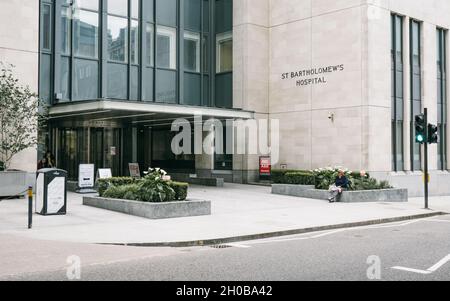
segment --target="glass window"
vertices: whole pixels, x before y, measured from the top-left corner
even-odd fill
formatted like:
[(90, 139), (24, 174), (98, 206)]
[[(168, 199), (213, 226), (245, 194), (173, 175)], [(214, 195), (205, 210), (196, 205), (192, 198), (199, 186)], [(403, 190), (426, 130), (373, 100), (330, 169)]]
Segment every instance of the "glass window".
[(392, 134), (392, 162), (394, 171), (400, 171), (404, 170), (404, 142), (403, 127), (404, 117), (403, 78), (403, 28), (402, 30), (403, 22), (402, 16), (392, 15), (392, 31), (391, 29), (392, 37), (392, 46), (391, 44), (392, 61), (391, 71), (392, 77), (392, 99)]
[(98, 30), (99, 18), (98, 13), (90, 12), (89, 11), (77, 10), (74, 16), (75, 27), (74, 40), (75, 55), (80, 56), (94, 58), (98, 58)]
[(45, 50), (51, 50), (51, 28), (52, 30), (51, 23), (51, 6), (49, 5), (43, 5), (42, 8), (42, 48)]
[(131, 59), (131, 63), (134, 64), (139, 64), (139, 22), (135, 20), (131, 20), (131, 35), (130, 40), (131, 46), (130, 44)]
[(217, 73), (230, 72), (233, 68), (233, 48), (232, 33), (221, 34), (217, 35), (216, 41), (216, 45), (217, 57), (216, 56), (217, 64)]
[(74, 64), (75, 78), (73, 83), (74, 85), (74, 94), (73, 96), (74, 100), (93, 100), (98, 98), (98, 62), (89, 60), (75, 59)]
[(63, 7), (61, 13), (61, 53), (65, 55), (70, 55), (71, 53), (71, 47), (70, 43), (71, 37), (71, 8), (67, 7)]
[(157, 0), (156, 3), (156, 17), (157, 23), (163, 25), (176, 27), (177, 25), (177, 0)]
[(71, 79), (70, 72), (70, 61), (69, 57), (62, 57), (61, 59), (61, 63), (60, 70), (61, 68), (60, 74), (61, 78), (60, 83), (61, 87), (60, 88), (60, 92), (62, 95), (62, 100), (66, 100), (70, 99), (70, 77)]
[(146, 27), (146, 62), (148, 66), (154, 66), (154, 25), (147, 22)]
[(108, 6), (108, 13), (111, 14), (123, 16), (128, 16), (128, 1), (126, 0), (108, 0), (107, 4)]
[(202, 41), (202, 69), (204, 73), (209, 73), (209, 66), (210, 66), (209, 62), (210, 58), (209, 51), (209, 39), (208, 35), (204, 35)]
[(128, 40), (128, 19), (112, 16), (108, 16), (108, 54), (109, 60), (120, 62), (128, 62), (127, 56)]
[(74, 7), (75, 5), (75, 9), (85, 9), (98, 11), (99, 9), (99, 1), (97, 0), (75, 0)]
[(130, 70), (130, 82), (131, 80), (130, 87), (130, 99), (133, 100), (138, 100), (139, 96), (139, 68), (136, 66), (132, 66)]
[[(131, 14), (132, 18), (137, 19), (139, 18), (139, 0), (131, 0)], [(143, 1), (147, 1), (149, 0), (145, 0)]]
[(175, 71), (167, 70), (157, 70), (156, 77), (156, 101), (163, 103), (176, 103), (177, 95), (176, 84), (176, 80), (177, 74)]
[(411, 55), (410, 59), (411, 85), (411, 132), (413, 133), (411, 136), (411, 170), (421, 170), (422, 165), (421, 154), (421, 147), (415, 140), (416, 132), (414, 118), (422, 112), (421, 87), (421, 73), (420, 50), (421, 45), (420, 34), (421, 23), (411, 19), (410, 28), (410, 38), (411, 42), (410, 47), (411, 47), (410, 51)]
[(201, 31), (201, 21), (202, 23), (201, 14), (201, 6), (202, 0), (185, 0), (184, 5), (184, 15), (185, 29), (191, 30), (194, 31)]
[(157, 48), (156, 52), (157, 66), (163, 68), (172, 69), (176, 69), (177, 64), (176, 55), (177, 44), (176, 41), (176, 29), (162, 26), (157, 26)]
[(128, 70), (127, 65), (110, 63), (109, 62), (107, 70), (108, 76), (107, 82), (108, 80), (108, 97), (114, 99), (123, 99), (123, 100), (127, 99), (128, 92), (127, 89), (128, 85), (127, 84), (127, 72)]
[(210, 4), (209, 0), (203, 0), (203, 31), (205, 32), (209, 32), (209, 27), (210, 17), (209, 19), (210, 11)]
[(446, 30), (438, 28), (437, 31), (437, 100), (438, 113), (437, 116), (437, 122), (439, 138), (438, 145), (438, 169), (443, 170), (447, 170), (447, 140), (446, 136), (447, 120), (447, 107), (446, 76)]
[(221, 33), (228, 32), (232, 30), (233, 16), (233, 5), (232, 0), (216, 0), (216, 6), (215, 10), (219, 13), (216, 13), (215, 17), (216, 33)]
[(198, 33), (184, 32), (184, 57), (185, 71), (196, 72), (200, 72), (200, 34)]

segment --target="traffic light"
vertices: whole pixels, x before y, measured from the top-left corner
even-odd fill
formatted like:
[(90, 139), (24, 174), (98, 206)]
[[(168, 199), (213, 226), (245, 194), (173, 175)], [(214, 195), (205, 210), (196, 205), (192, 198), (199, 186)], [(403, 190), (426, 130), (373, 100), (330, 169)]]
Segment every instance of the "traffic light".
[(428, 143), (433, 144), (438, 144), (439, 140), (439, 136), (438, 131), (439, 133), (439, 128), (435, 125), (429, 124), (428, 127)]
[(420, 114), (415, 117), (416, 138), (416, 143), (422, 144), (426, 143), (427, 127), (425, 120), (425, 116), (424, 114)]

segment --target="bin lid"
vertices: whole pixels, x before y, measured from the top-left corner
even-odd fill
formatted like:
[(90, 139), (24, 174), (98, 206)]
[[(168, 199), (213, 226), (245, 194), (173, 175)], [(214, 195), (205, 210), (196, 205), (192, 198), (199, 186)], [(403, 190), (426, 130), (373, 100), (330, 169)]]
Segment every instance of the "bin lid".
[(37, 173), (44, 174), (52, 173), (53, 174), (57, 175), (57, 173), (62, 174), (64, 176), (68, 175), (67, 174), (67, 171), (55, 168), (45, 168), (37, 171)]

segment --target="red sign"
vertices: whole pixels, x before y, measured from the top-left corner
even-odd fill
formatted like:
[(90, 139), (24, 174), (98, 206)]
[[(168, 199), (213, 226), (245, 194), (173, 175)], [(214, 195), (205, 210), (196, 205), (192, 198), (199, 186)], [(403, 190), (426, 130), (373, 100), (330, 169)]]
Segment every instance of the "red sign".
[(259, 167), (260, 171), (260, 176), (270, 176), (271, 174), (271, 158), (269, 157), (260, 157)]

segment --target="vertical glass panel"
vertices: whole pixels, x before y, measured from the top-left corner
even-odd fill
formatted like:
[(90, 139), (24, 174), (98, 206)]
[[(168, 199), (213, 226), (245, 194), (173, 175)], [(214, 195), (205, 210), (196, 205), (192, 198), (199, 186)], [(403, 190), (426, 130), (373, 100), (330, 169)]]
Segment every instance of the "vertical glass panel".
[(131, 59), (131, 63), (134, 64), (139, 64), (139, 22), (135, 20), (131, 20), (131, 32), (130, 43)]
[(154, 25), (147, 22), (146, 27), (146, 64), (153, 67), (154, 65)]
[(156, 79), (156, 101), (163, 103), (176, 103), (176, 81), (176, 72), (167, 70), (157, 70)]
[(139, 100), (139, 67), (135, 66), (132, 66), (130, 69), (130, 82), (131, 80), (130, 87), (130, 100)]
[(144, 85), (143, 90), (145, 91), (145, 95), (143, 96), (143, 100), (146, 101), (151, 101), (155, 100), (153, 98), (154, 88), (153, 90), (154, 82), (154, 69), (152, 68), (145, 68), (145, 73), (146, 73), (145, 77), (146, 81)]
[(71, 43), (70, 45), (71, 37), (71, 8), (67, 7), (63, 7), (61, 13), (61, 53), (66, 55), (70, 55), (71, 53)]
[(216, 105), (217, 107), (226, 108), (232, 108), (232, 73), (223, 73), (225, 74), (220, 74), (216, 76), (215, 87), (215, 95)]
[(186, 71), (195, 72), (200, 72), (200, 33), (184, 32), (184, 63)]
[(74, 91), (73, 100), (92, 100), (98, 98), (98, 62), (94, 61), (87, 60), (75, 59), (74, 64), (75, 78), (73, 83), (74, 85)]
[(43, 5), (42, 8), (42, 48), (45, 50), (51, 50), (51, 6), (49, 5)]
[(201, 24), (202, 20), (201, 15), (201, 2), (204, 0), (185, 0), (184, 3), (184, 15), (185, 29), (189, 29), (188, 30), (200, 32), (201, 30)]
[(198, 74), (186, 73), (184, 75), (184, 98), (182, 102), (182, 104), (189, 105), (194, 105), (199, 106), (202, 104), (201, 101), (201, 75)]
[(156, 19), (158, 24), (176, 27), (177, 25), (177, 0), (156, 0)]
[(203, 76), (203, 86), (202, 105), (205, 106), (211, 106), (210, 99), (210, 83), (209, 76)]
[(233, 67), (233, 48), (232, 33), (226, 33), (217, 35), (216, 42), (216, 47), (217, 55), (216, 53), (217, 67), (217, 73), (220, 73), (232, 71)]
[(157, 26), (157, 50), (156, 54), (157, 66), (163, 68), (172, 69), (176, 69), (177, 62), (176, 57), (176, 51), (177, 47), (176, 38), (176, 29), (162, 26)]
[(208, 35), (204, 35), (202, 41), (202, 71), (205, 73), (209, 73), (209, 66), (210, 66), (209, 62), (210, 58), (209, 51), (209, 37)]
[[(139, 7), (139, 0), (131, 0), (131, 14), (132, 18), (137, 19), (139, 19), (140, 16), (138, 15), (140, 14)], [(147, 1), (149, 0), (145, 0), (143, 1)]]
[(86, 11), (78, 10), (74, 16), (75, 27), (74, 40), (75, 55), (80, 56), (94, 58), (98, 58), (98, 30), (99, 18), (98, 13), (95, 13)]
[(216, 7), (215, 9), (217, 13), (215, 15), (216, 33), (222, 33), (227, 32), (232, 30), (233, 14), (233, 7), (232, 0), (216, 0)]
[(61, 58), (60, 73), (60, 78), (61, 76), (60, 85), (61, 85), (60, 89), (60, 93), (62, 93), (62, 99), (65, 100), (69, 100), (70, 98), (70, 61), (69, 57), (63, 57)]
[(128, 1), (126, 0), (107, 0), (108, 9), (108, 13), (122, 16), (128, 16)]
[(114, 99), (120, 99), (124, 100), (128, 98), (127, 69), (128, 71), (127, 65), (119, 64), (109, 63), (107, 68), (108, 80), (108, 97)]
[(205, 32), (209, 32), (210, 12), (210, 0), (203, 0), (203, 31)]
[(401, 171), (404, 170), (403, 162), (403, 123), (401, 122), (397, 122), (396, 133), (397, 140), (396, 143), (396, 149), (397, 155), (396, 153), (397, 159), (397, 171)]
[(52, 55), (43, 54), (41, 55), (40, 70), (40, 86), (39, 90), (40, 96), (46, 103), (49, 103), (50, 99), (51, 83), (51, 76), (52, 78), (51, 69), (51, 61)]
[(75, 1), (74, 5), (76, 9), (86, 9), (98, 11), (99, 9), (99, 1), (97, 0), (75, 0)]
[(128, 60), (127, 48), (128, 42), (128, 19), (117, 17), (112, 16), (108, 16), (108, 56), (109, 60), (120, 62), (127, 62)]
[(154, 21), (154, 0), (143, 0), (142, 3), (143, 17), (145, 21), (155, 22)]

